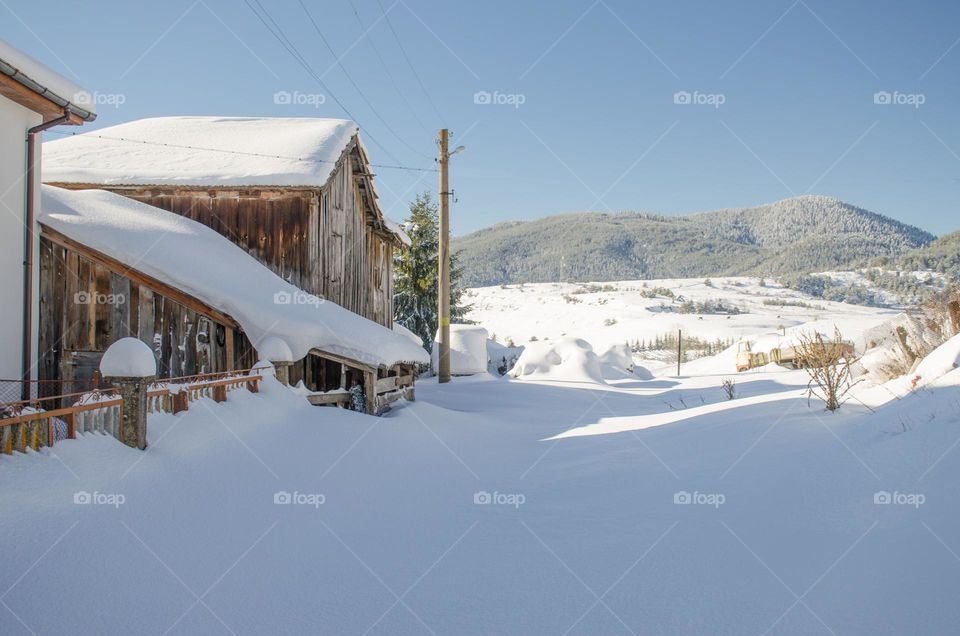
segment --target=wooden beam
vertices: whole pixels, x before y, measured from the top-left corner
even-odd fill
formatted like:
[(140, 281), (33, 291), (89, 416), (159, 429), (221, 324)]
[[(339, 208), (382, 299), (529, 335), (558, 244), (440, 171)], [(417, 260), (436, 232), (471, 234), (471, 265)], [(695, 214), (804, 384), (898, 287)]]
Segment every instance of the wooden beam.
[(360, 370), (366, 373), (372, 373), (375, 375), (377, 369), (369, 365), (335, 354), (327, 352), (315, 347), (311, 349), (310, 354), (331, 360), (348, 366), (355, 369)]
[(87, 246), (79, 243), (41, 223), (41, 236), (79, 255), (137, 283), (148, 288), (181, 305), (206, 316), (228, 328), (240, 329), (240, 325), (233, 318), (221, 311), (216, 309), (178, 289), (151, 276), (125, 265), (119, 261)]
[(45, 97), (28, 88), (7, 75), (0, 73), (0, 94), (22, 106), (42, 115), (45, 122), (63, 115), (64, 109)]

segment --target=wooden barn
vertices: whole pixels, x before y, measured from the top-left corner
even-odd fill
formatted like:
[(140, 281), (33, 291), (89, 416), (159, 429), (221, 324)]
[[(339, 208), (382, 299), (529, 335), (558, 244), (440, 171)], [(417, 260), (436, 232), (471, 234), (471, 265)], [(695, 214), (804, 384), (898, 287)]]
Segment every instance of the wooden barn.
[[(100, 190), (129, 199), (148, 204), (134, 209), (149, 224), (151, 216), (143, 210), (167, 210), (228, 240), (276, 275), (273, 294), (256, 300), (283, 323), (317, 303), (338, 309), (331, 340), (314, 343), (288, 369), (292, 385), (302, 381), (309, 391), (336, 391), (362, 382), (369, 396), (412, 382), (413, 363), (424, 361), (418, 352), (404, 348), (410, 341), (392, 331), (392, 263), (394, 250), (403, 248), (404, 233), (386, 219), (379, 207), (367, 154), (354, 124), (345, 120), (176, 117), (138, 121), (45, 144), (44, 181), (69, 190)], [(258, 339), (270, 334), (266, 325), (253, 329), (228, 308), (243, 289), (223, 298), (217, 290), (191, 291), (191, 280), (171, 285), (168, 270), (176, 264), (143, 267), (158, 253), (175, 253), (204, 279), (216, 256), (202, 247), (186, 252), (178, 230), (156, 234), (156, 245), (142, 246), (147, 255), (113, 253), (110, 245), (97, 247), (58, 228), (46, 217), (41, 236), (41, 378), (87, 379), (107, 346), (118, 338), (134, 334), (155, 348), (161, 375), (171, 377), (250, 367), (256, 360)], [(400, 346), (407, 360), (336, 343), (357, 327), (344, 314), (363, 319), (364, 330), (379, 325), (372, 344), (391, 351)], [(308, 315), (322, 323), (329, 315)], [(133, 214), (116, 205), (119, 215)]]

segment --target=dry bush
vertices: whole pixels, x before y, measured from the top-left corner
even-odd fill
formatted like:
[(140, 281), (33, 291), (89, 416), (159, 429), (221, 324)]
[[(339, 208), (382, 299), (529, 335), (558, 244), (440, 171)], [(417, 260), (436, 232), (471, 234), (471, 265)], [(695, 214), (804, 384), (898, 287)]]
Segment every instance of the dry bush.
[(818, 397), (824, 400), (827, 410), (832, 412), (837, 410), (845, 402), (850, 391), (859, 381), (853, 381), (852, 365), (856, 362), (851, 345), (844, 341), (839, 330), (835, 327), (832, 338), (818, 332), (800, 334), (798, 347), (800, 363), (807, 371), (810, 377), (808, 385), (808, 397)]
[(727, 378), (722, 381), (722, 388), (728, 400), (733, 400), (736, 396), (735, 379)]

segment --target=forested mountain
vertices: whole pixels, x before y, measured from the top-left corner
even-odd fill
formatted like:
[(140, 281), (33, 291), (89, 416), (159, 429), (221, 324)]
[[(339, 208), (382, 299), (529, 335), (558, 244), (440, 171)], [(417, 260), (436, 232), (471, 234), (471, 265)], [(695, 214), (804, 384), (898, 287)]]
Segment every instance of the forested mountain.
[(935, 237), (917, 228), (825, 196), (800, 196), (752, 208), (726, 209), (684, 216), (667, 216), (645, 213), (583, 213), (559, 215), (526, 222), (502, 223), (453, 240), (453, 249), (459, 253), (467, 285), (476, 286), (523, 282), (594, 281), (722, 275), (773, 275), (847, 268), (884, 256), (892, 261), (929, 245)]

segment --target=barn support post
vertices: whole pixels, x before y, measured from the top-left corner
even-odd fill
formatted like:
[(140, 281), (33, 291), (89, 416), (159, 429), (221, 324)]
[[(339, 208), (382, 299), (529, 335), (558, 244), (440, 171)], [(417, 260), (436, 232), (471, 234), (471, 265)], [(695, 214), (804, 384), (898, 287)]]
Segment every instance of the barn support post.
[(377, 410), (376, 385), (377, 373), (374, 371), (364, 371), (364, 385), (366, 396), (366, 413), (372, 415), (377, 415)]
[(156, 380), (156, 376), (148, 377), (108, 377), (104, 379), (118, 387), (122, 402), (122, 412), (121, 441), (128, 446), (142, 450), (147, 447), (147, 387)]
[(282, 384), (286, 386), (290, 386), (290, 370), (293, 365), (293, 362), (287, 361), (271, 361), (275, 368), (276, 379)]

